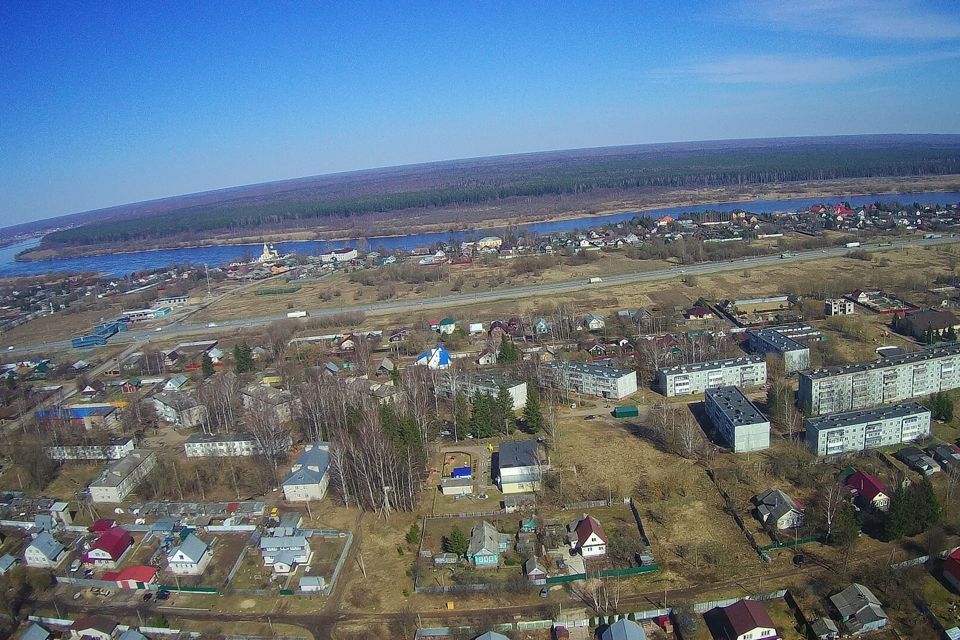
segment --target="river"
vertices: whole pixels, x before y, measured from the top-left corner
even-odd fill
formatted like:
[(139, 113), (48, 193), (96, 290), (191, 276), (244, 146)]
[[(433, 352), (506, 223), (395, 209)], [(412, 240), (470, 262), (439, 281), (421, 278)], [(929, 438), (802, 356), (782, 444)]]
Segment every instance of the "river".
[[(118, 253), (101, 256), (31, 262), (15, 262), (15, 254), (39, 244), (39, 238), (21, 243), (0, 248), (0, 277), (37, 275), (46, 273), (92, 271), (120, 277), (135, 271), (154, 269), (177, 264), (206, 264), (210, 266), (222, 266), (241, 258), (259, 256), (260, 244), (222, 245)], [(707, 210), (730, 211), (741, 209), (756, 213), (805, 209), (815, 204), (836, 202), (842, 198), (854, 207), (880, 200), (930, 204), (960, 203), (960, 192), (923, 192), (921, 193), (881, 194), (776, 200), (759, 200), (660, 208), (642, 212), (649, 216), (677, 215)], [(471, 231), (423, 233), (369, 239), (365, 245), (371, 250), (408, 250), (444, 241), (458, 241), (503, 232), (502, 227)], [(569, 232), (628, 220), (641, 212), (632, 212), (584, 217), (566, 220), (527, 223), (521, 227), (539, 235)], [(295, 253), (314, 255), (345, 246), (356, 246), (358, 241), (301, 241), (275, 243), (280, 254)]]

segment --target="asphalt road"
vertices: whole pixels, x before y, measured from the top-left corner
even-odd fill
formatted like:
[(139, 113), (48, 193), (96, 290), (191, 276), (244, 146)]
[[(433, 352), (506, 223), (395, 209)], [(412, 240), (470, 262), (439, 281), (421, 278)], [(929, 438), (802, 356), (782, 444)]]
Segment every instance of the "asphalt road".
[[(596, 289), (632, 283), (678, 278), (684, 275), (703, 275), (726, 271), (779, 265), (821, 259), (841, 257), (852, 251), (845, 246), (792, 253), (782, 259), (779, 254), (726, 261), (687, 265), (649, 271), (603, 276), (601, 283), (589, 284), (585, 277), (556, 283), (524, 286), (510, 289), (390, 302), (380, 302), (348, 306), (334, 306), (307, 310), (310, 317), (319, 317), (348, 312), (381, 313), (398, 312), (414, 312), (432, 308), (470, 305), (480, 303), (545, 296), (587, 289)], [(245, 328), (260, 327), (287, 317), (286, 312), (273, 315), (239, 318), (207, 324), (175, 321), (158, 332), (154, 330), (132, 330), (114, 337), (110, 343), (148, 342), (152, 339), (188, 336), (214, 336)], [(861, 249), (876, 252), (912, 247), (930, 246), (960, 242), (960, 237), (946, 236), (939, 238), (914, 238), (882, 244), (864, 244)], [(18, 346), (7, 352), (11, 354), (22, 354), (70, 349), (69, 340)]]

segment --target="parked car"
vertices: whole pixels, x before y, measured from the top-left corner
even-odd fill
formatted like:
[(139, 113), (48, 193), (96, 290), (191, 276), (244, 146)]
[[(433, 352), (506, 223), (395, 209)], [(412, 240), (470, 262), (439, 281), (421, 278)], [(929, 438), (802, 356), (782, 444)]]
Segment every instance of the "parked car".
[(75, 559), (70, 565), (69, 570), (71, 572), (75, 572), (79, 570), (81, 566), (81, 562), (79, 559)]
[(148, 592), (149, 593), (144, 594), (143, 598), (141, 599), (145, 602), (148, 602), (152, 600), (153, 594)]

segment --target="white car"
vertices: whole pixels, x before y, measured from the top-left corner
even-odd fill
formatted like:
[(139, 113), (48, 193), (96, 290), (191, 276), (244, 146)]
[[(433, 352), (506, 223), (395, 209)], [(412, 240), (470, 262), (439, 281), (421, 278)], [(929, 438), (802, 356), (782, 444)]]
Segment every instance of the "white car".
[(153, 330), (156, 332), (158, 332), (162, 331), (163, 327), (158, 327)]
[(207, 324), (208, 329), (209, 328), (213, 328), (217, 327), (217, 324), (213, 322), (211, 322)]

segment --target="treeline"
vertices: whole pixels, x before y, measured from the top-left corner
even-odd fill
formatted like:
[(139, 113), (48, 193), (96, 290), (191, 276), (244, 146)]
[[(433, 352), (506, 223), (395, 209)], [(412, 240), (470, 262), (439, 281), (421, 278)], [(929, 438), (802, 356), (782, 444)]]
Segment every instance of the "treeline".
[(278, 194), (253, 200), (189, 207), (153, 216), (97, 222), (47, 234), (42, 243), (59, 246), (132, 241), (186, 234), (303, 226), (309, 220), (405, 210), (482, 204), (510, 198), (578, 194), (600, 189), (691, 188), (886, 176), (942, 175), (960, 173), (960, 146), (948, 144), (934, 147), (887, 144), (859, 147), (823, 143), (810, 145), (730, 149), (667, 150), (656, 154), (649, 151), (610, 156), (564, 157), (529, 167), (505, 164), (449, 177), (450, 183), (431, 188), (349, 196), (318, 200), (314, 193), (299, 200)]

